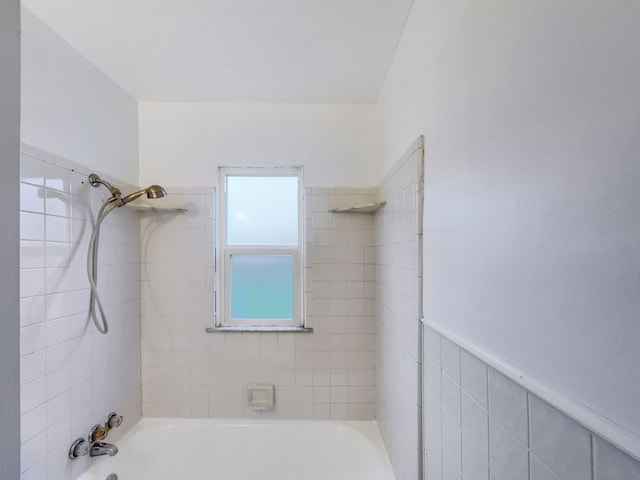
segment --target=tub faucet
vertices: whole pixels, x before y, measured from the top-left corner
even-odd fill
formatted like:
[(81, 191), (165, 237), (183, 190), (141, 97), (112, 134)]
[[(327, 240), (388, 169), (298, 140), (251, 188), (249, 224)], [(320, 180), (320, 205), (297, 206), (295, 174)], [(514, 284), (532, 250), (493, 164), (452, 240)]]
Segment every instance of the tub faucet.
[(91, 445), (89, 454), (91, 457), (107, 455), (112, 456), (116, 455), (118, 452), (118, 448), (114, 445), (109, 443), (103, 442), (96, 442)]

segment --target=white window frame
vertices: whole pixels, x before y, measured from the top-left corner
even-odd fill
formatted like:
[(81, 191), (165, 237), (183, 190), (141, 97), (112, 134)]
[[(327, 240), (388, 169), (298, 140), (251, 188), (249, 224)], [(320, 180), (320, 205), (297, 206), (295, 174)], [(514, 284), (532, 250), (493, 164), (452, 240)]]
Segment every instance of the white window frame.
[[(304, 198), (303, 171), (302, 167), (219, 167), (219, 187), (218, 218), (216, 260), (216, 283), (214, 317), (214, 330), (239, 330), (243, 331), (270, 330), (284, 331), (295, 330), (305, 330), (304, 300), (304, 264)], [(227, 204), (227, 179), (231, 176), (295, 176), (298, 181), (298, 245), (228, 245)], [(255, 319), (231, 318), (230, 280), (231, 281), (230, 269), (231, 255), (290, 255), (293, 259), (293, 319)]]

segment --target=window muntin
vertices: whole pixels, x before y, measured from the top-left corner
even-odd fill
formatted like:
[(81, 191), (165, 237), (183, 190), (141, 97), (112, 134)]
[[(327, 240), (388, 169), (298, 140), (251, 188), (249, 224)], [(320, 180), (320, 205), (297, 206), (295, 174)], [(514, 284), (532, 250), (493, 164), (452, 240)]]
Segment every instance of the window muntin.
[(277, 328), (300, 327), (304, 326), (302, 302), (302, 244), (303, 221), (302, 176), (301, 168), (220, 168), (220, 183), (221, 189), (219, 242), (221, 247), (220, 277), (216, 317), (216, 327)]

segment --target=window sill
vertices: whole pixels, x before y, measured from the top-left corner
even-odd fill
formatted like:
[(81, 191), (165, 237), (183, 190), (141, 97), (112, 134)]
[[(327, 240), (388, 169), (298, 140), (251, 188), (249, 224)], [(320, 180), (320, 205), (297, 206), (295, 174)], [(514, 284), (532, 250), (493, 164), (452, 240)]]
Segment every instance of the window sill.
[(230, 332), (290, 332), (309, 333), (314, 332), (312, 328), (305, 327), (287, 326), (277, 327), (279, 326), (216, 326), (204, 329), (207, 333)]

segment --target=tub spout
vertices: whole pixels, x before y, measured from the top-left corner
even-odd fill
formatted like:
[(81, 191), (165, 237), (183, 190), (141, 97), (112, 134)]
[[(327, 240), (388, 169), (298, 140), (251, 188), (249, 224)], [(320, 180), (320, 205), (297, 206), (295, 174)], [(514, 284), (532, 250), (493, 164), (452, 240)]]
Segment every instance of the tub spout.
[(103, 442), (96, 442), (92, 444), (89, 453), (91, 457), (107, 455), (112, 456), (116, 455), (118, 453), (118, 449), (115, 445)]

